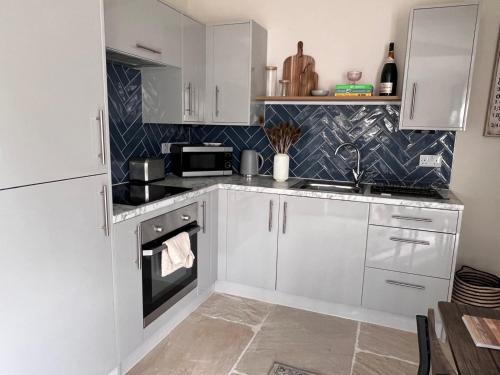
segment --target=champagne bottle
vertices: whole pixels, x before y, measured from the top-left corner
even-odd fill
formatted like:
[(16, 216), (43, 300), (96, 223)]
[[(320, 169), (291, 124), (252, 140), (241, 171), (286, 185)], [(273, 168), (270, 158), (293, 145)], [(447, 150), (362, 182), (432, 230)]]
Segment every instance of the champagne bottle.
[(381, 74), (380, 89), (380, 96), (396, 96), (398, 75), (395, 61), (394, 48), (394, 44), (392, 41), (389, 45), (389, 50), (388, 57), (384, 66)]

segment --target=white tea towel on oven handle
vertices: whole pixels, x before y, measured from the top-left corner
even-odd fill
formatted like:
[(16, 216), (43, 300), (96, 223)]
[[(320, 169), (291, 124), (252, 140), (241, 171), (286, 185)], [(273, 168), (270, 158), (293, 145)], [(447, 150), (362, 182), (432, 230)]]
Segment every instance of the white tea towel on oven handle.
[(188, 232), (182, 232), (177, 235), (169, 239), (163, 243), (166, 247), (162, 252), (161, 257), (161, 276), (164, 277), (172, 273), (181, 268), (192, 268), (195, 257), (191, 249), (190, 238)]

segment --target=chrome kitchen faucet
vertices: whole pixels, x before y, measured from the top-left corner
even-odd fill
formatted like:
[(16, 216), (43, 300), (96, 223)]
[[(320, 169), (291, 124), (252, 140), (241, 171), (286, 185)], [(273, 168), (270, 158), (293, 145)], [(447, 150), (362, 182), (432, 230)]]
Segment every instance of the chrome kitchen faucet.
[(360, 170), (360, 166), (361, 156), (359, 148), (353, 143), (348, 142), (342, 144), (338, 146), (335, 152), (336, 156), (340, 150), (345, 147), (351, 147), (355, 149), (357, 156), (357, 160), (356, 169), (353, 168), (352, 171), (354, 179), (355, 186), (358, 188), (362, 177), (364, 173), (365, 172)]

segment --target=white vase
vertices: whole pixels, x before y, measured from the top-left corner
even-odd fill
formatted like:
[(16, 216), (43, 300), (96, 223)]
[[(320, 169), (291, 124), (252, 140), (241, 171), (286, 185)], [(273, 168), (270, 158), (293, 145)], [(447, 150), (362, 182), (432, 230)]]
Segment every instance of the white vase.
[(289, 155), (279, 153), (274, 156), (273, 171), (273, 177), (275, 180), (279, 182), (283, 182), (287, 180), (289, 176)]

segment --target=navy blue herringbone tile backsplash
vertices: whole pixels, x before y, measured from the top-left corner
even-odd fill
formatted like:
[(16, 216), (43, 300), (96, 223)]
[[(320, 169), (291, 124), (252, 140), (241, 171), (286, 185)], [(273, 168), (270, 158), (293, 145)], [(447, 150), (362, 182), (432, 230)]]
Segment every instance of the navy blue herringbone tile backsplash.
[[(290, 151), (290, 175), (296, 177), (345, 181), (353, 180), (350, 170), (354, 165), (354, 152), (344, 149), (341, 155), (335, 156), (334, 152), (337, 146), (344, 142), (353, 142), (361, 149), (362, 167), (365, 171), (365, 181), (399, 184), (410, 186), (430, 186), (447, 187), (450, 181), (455, 137), (455, 132), (438, 132), (427, 134), (411, 131), (397, 130), (399, 106), (383, 105), (266, 105), (266, 127), (290, 121), (301, 129), (302, 135), (299, 141)], [(128, 159), (133, 156), (160, 156), (161, 142), (189, 141), (194, 142), (221, 142), (234, 147), (234, 170), (238, 172), (241, 149), (255, 149), (263, 155), (265, 160), (261, 173), (271, 175), (273, 152), (262, 129), (258, 127), (205, 125), (193, 127), (178, 125), (142, 124), (141, 105), (140, 71), (115, 64), (108, 64), (108, 82), (112, 154), (113, 183), (128, 181)], [(418, 166), (421, 154), (442, 155), (443, 162), (441, 168), (423, 168)], [(170, 171), (170, 159), (166, 156), (166, 170)]]
[(133, 157), (164, 157), (167, 173), (170, 169), (170, 160), (167, 156), (161, 155), (161, 142), (180, 142), (189, 140), (189, 129), (181, 125), (172, 125), (142, 124), (142, 108), (141, 75), (139, 70), (122, 65), (107, 62), (108, 101), (110, 133), (112, 173), (112, 183), (119, 183), (128, 181), (128, 160)]

